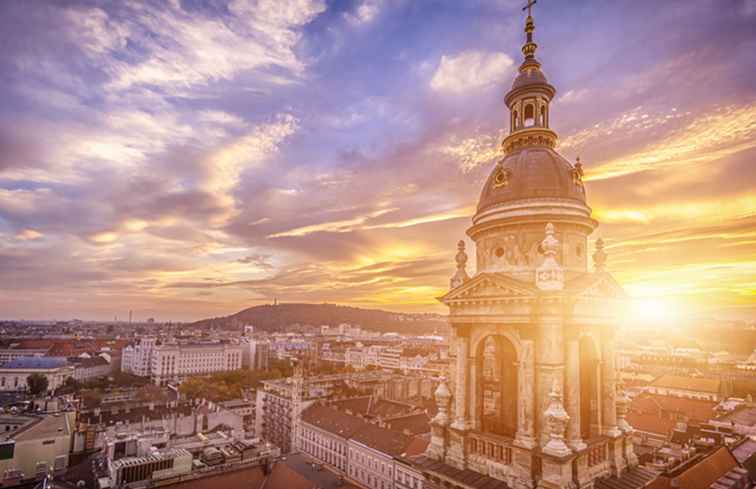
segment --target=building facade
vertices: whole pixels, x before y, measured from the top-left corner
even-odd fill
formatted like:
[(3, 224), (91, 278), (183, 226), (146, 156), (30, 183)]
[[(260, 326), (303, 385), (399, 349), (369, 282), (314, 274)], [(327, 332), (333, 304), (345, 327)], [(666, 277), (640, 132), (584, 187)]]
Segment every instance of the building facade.
[[(588, 238), (597, 226), (587, 203), (581, 162), (571, 163), (554, 150), (558, 135), (551, 129), (550, 104), (557, 91), (548, 82), (535, 56), (534, 19), (528, 14), (525, 30), (528, 39), (522, 48), (524, 59), (505, 101), (508, 108), (510, 132), (502, 144), (504, 156), (493, 169), (483, 188), (468, 236), (476, 245), (476, 273), (469, 277), (464, 241), (458, 242), (457, 271), (450, 281), (450, 290), (440, 300), (448, 306), (457, 351), (452, 390), (439, 389), (439, 415), (435, 418), (428, 457), (440, 464), (427, 472), (431, 480), (445, 479), (443, 466), (459, 471), (470, 470), (501, 481), (513, 488), (540, 488), (557, 489), (593, 487), (593, 481), (604, 477), (619, 476), (637, 464), (627, 424), (617, 412), (624, 413), (625, 401), (618, 403), (614, 357), (615, 327), (623, 290), (604, 268), (606, 257), (601, 239), (596, 242), (593, 271), (588, 266)], [(448, 481), (450, 486), (464, 487), (463, 482)]]
[(243, 367), (252, 370), (266, 370), (270, 368), (270, 364), (271, 346), (270, 341), (250, 338), (246, 338), (242, 340), (243, 352)]
[(47, 389), (48, 393), (54, 391), (63, 385), (68, 378), (73, 377), (74, 373), (74, 367), (68, 364), (65, 358), (51, 357), (19, 357), (10, 361), (5, 365), (0, 368), (0, 391), (26, 391), (28, 388), (27, 380), (30, 375), (36, 374), (44, 376), (48, 381)]
[(122, 371), (138, 376), (149, 377), (157, 385), (165, 385), (170, 382), (178, 382), (190, 376), (197, 375), (208, 375), (214, 373), (241, 369), (244, 350), (242, 345), (223, 342), (185, 343), (161, 343), (153, 338), (143, 338), (138, 344), (129, 346), (123, 349), (122, 358)]
[(242, 345), (217, 342), (209, 343), (169, 344), (158, 345), (152, 352), (150, 375), (152, 382), (158, 385), (165, 385), (169, 382), (178, 382), (190, 376), (201, 375), (206, 375), (214, 373), (242, 369), (242, 363), (243, 349)]

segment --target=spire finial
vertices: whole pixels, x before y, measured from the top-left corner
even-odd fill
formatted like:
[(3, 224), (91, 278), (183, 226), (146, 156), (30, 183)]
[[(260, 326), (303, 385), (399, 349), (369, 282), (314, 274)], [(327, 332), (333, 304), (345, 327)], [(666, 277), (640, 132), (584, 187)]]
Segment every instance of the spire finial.
[(535, 58), (535, 52), (537, 48), (537, 44), (533, 40), (533, 33), (535, 29), (534, 21), (532, 15), (532, 8), (537, 2), (537, 0), (528, 0), (527, 5), (521, 9), (524, 11), (527, 9), (528, 13), (526, 20), (525, 30), (526, 36), (526, 42), (522, 48), (523, 55), (524, 55), (527, 61)]

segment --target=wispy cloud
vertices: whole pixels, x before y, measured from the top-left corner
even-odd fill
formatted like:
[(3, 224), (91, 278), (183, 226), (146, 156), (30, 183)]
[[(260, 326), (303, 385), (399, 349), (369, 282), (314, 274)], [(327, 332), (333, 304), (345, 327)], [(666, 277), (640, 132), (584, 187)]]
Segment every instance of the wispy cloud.
[(486, 52), (471, 50), (451, 55), (443, 55), (430, 81), (430, 86), (433, 90), (444, 93), (459, 94), (484, 87), (491, 86), (496, 83), (502, 84), (505, 76), (512, 68), (514, 61), (506, 54), (499, 52)]

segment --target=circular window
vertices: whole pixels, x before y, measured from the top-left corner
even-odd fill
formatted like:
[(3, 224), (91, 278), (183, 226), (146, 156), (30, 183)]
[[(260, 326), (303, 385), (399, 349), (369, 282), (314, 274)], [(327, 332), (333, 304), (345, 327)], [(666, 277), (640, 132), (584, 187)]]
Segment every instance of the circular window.
[(505, 254), (503, 253), (505, 253), (503, 248), (500, 247), (495, 250), (495, 255), (500, 258)]

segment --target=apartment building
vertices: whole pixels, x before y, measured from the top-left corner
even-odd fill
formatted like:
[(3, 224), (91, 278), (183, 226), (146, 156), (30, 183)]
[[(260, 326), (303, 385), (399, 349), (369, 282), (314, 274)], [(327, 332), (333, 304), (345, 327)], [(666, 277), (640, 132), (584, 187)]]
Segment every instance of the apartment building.
[(241, 369), (242, 365), (244, 349), (242, 345), (219, 341), (205, 342), (181, 343), (174, 342), (162, 343), (152, 338), (144, 338), (137, 344), (124, 348), (122, 356), (122, 371), (149, 378), (157, 385), (165, 385), (170, 382), (178, 382), (190, 376), (197, 375), (208, 375), (214, 373)]

